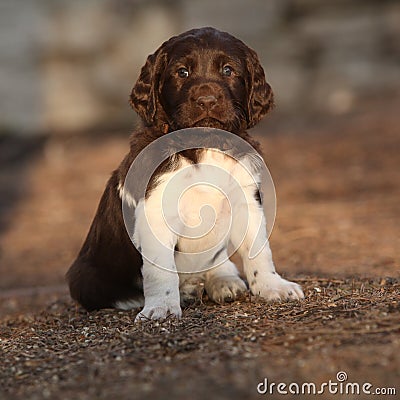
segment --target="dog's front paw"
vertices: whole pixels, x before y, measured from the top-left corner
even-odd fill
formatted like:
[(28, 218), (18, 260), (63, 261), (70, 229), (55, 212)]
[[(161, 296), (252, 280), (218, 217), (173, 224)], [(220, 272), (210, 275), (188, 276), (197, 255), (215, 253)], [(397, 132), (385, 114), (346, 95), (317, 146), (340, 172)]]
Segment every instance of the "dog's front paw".
[(161, 320), (170, 317), (180, 318), (182, 314), (181, 308), (179, 304), (171, 303), (158, 303), (154, 304), (145, 305), (142, 311), (138, 313), (135, 319), (135, 322), (139, 322), (149, 320)]
[(260, 280), (253, 280), (250, 284), (250, 289), (253, 295), (257, 295), (269, 301), (299, 300), (304, 298), (304, 295), (300, 285), (282, 278), (276, 273), (271, 273), (271, 276), (266, 279)]
[(223, 276), (221, 277), (216, 277), (212, 278), (208, 283), (207, 281), (205, 287), (208, 295), (214, 302), (218, 303), (231, 302), (235, 300), (239, 295), (247, 290), (246, 284), (237, 276)]

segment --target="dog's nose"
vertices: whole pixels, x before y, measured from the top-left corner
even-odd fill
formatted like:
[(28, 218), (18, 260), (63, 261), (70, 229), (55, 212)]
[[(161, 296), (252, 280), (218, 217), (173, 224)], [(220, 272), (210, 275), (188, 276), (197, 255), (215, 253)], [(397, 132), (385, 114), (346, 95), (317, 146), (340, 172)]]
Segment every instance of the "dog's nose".
[(215, 106), (217, 102), (217, 98), (212, 95), (207, 95), (209, 96), (202, 96), (198, 97), (196, 101), (199, 106), (203, 109), (208, 110), (210, 110)]

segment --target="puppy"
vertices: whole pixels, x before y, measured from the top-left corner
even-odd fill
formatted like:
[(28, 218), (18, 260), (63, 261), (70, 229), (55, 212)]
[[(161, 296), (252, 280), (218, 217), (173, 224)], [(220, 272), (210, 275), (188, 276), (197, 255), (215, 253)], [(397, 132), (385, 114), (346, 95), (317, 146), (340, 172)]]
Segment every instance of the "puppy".
[[(143, 198), (135, 200), (125, 181), (130, 167), (142, 150), (162, 136), (177, 130), (196, 127), (218, 128), (232, 133), (245, 140), (260, 153), (259, 145), (245, 131), (254, 126), (266, 115), (273, 105), (273, 93), (255, 52), (230, 34), (211, 28), (202, 28), (188, 31), (167, 41), (153, 54), (149, 56), (131, 93), (130, 104), (143, 120), (143, 127), (131, 135), (130, 150), (108, 182), (89, 232), (80, 252), (67, 274), (71, 297), (88, 310), (112, 307), (127, 309), (145, 306), (136, 318), (162, 319), (170, 315), (181, 317), (181, 303), (194, 297), (194, 287), (190, 274), (179, 273), (203, 269), (204, 287), (209, 297), (216, 302), (231, 301), (248, 289), (228, 255), (228, 245), (232, 244), (242, 258), (244, 273), (252, 293), (268, 300), (290, 300), (304, 298), (301, 286), (283, 279), (276, 273), (267, 239), (264, 217), (257, 184), (244, 173), (241, 165), (247, 165), (252, 172), (257, 171), (250, 156), (240, 155), (241, 163), (223, 153), (213, 150), (212, 140), (207, 142), (196, 150), (181, 151), (171, 156), (153, 175)], [(228, 238), (222, 238), (218, 223), (211, 233), (196, 239), (189, 239), (171, 230), (164, 220), (161, 199), (169, 178), (188, 166), (196, 166), (210, 164), (222, 168), (239, 183), (244, 195), (232, 205), (232, 228)], [(192, 225), (196, 224), (195, 217), (201, 204), (211, 204), (221, 222), (227, 219), (226, 205), (216, 190), (193, 189), (179, 204), (170, 204)], [(191, 255), (213, 247), (212, 258), (216, 267), (207, 270), (207, 265), (191, 266)], [(128, 234), (123, 217), (122, 204), (129, 204), (135, 223), (134, 232)], [(266, 243), (255, 257), (249, 257), (249, 248), (256, 239)], [(238, 233), (245, 208), (247, 212), (248, 229), (243, 239)], [(156, 231), (159, 241), (155, 240), (151, 230)], [(261, 233), (257, 230), (261, 222)]]

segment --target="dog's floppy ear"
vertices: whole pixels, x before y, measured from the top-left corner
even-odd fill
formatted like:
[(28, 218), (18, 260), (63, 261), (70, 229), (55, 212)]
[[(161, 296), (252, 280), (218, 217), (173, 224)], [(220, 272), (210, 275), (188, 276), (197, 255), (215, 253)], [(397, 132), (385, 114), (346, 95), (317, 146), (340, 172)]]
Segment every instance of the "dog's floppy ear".
[(274, 98), (272, 90), (270, 86), (266, 81), (264, 72), (256, 52), (249, 48), (248, 49), (247, 65), (248, 75), (248, 111), (247, 109), (248, 129), (253, 127), (274, 107)]
[(144, 66), (142, 67), (140, 75), (132, 90), (129, 102), (132, 107), (139, 115), (143, 121), (147, 126), (156, 125), (162, 121), (155, 121), (156, 117), (161, 106), (159, 102), (158, 96), (160, 80), (165, 62), (166, 56), (163, 50), (163, 45), (156, 52), (148, 57)]

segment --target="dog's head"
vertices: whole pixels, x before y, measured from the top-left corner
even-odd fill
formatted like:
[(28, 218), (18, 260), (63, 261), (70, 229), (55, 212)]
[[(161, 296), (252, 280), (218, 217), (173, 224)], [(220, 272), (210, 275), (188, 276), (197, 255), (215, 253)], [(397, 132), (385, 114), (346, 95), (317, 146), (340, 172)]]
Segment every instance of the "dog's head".
[(252, 127), (261, 120), (273, 105), (273, 94), (270, 86), (265, 80), (265, 76), (256, 53), (242, 42), (229, 34), (212, 28), (202, 28), (188, 31), (167, 41), (153, 54), (149, 56), (131, 93), (130, 102), (147, 126), (154, 126), (164, 133), (173, 130), (198, 126), (214, 127), (234, 132), (238, 132)]

